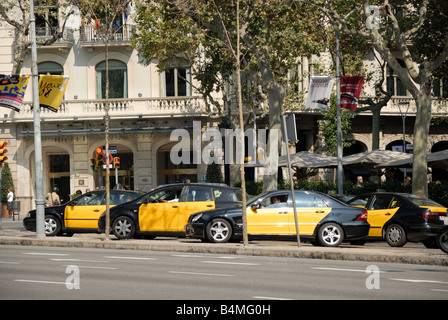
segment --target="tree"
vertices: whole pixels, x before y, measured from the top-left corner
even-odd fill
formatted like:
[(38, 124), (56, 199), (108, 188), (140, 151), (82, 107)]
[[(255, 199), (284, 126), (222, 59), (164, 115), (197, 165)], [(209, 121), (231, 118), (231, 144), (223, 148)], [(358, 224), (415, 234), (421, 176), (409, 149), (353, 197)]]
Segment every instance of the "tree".
[[(16, 39), (14, 47), (14, 56), (12, 74), (20, 74), (27, 51), (31, 45), (29, 38), (30, 17), (29, 6), (29, 0), (4, 0), (0, 2), (0, 17), (16, 29)], [(61, 6), (59, 1), (49, 0), (41, 0), (35, 9), (37, 16), (43, 18), (46, 29), (52, 34), (45, 39), (37, 42), (40, 46), (51, 45), (63, 37), (66, 23), (69, 16), (75, 12), (70, 10), (67, 15), (62, 9), (60, 13)], [(69, 7), (73, 1), (69, 0), (63, 3), (65, 7)], [(63, 19), (61, 24), (54, 22), (58, 21), (58, 17), (62, 17)]]
[[(232, 82), (232, 77), (235, 67), (233, 55), (237, 50), (237, 31), (240, 35), (241, 55), (241, 70), (244, 83), (252, 84), (247, 87), (255, 89), (250, 94), (266, 101), (270, 130), (278, 130), (278, 141), (268, 141), (268, 150), (270, 142), (281, 146), (281, 116), (284, 99), (289, 85), (288, 78), (289, 71), (295, 68), (298, 62), (298, 57), (318, 53), (323, 46), (314, 27), (316, 21), (311, 8), (294, 6), (291, 1), (271, 0), (250, 0), (240, 1), (240, 30), (236, 29), (236, 1), (220, 0), (211, 1), (199, 0), (160, 0), (142, 3), (137, 10), (137, 31), (135, 39), (135, 47), (147, 62), (157, 58), (161, 70), (177, 62), (199, 67), (193, 73), (207, 91), (203, 91), (204, 97), (214, 89), (223, 88), (226, 83)], [(276, 175), (264, 177), (264, 190), (270, 190), (277, 185)]]
[[(332, 15), (342, 26), (343, 33), (366, 39), (371, 42), (375, 50), (400, 79), (415, 101), (417, 109), (414, 131), (413, 176), (412, 193), (427, 196), (428, 192), (427, 185), (427, 164), (426, 160), (427, 148), (427, 141), (431, 116), (431, 92), (433, 73), (437, 71), (447, 59), (448, 53), (448, 28), (447, 19), (448, 5), (447, 1), (427, 0), (420, 1), (414, 0), (401, 0), (391, 1), (385, 0), (379, 5), (381, 17), (381, 28), (369, 29), (365, 27), (354, 28), (342, 19), (342, 12), (337, 10), (331, 10)], [(371, 11), (369, 0), (362, 0), (362, 21), (367, 21)], [(404, 60), (404, 67), (399, 63), (398, 59)]]
[(8, 188), (11, 188), (14, 193), (15, 191), (14, 184), (11, 171), (7, 162), (5, 162), (3, 167), (1, 170), (1, 201), (4, 205), (7, 201)]

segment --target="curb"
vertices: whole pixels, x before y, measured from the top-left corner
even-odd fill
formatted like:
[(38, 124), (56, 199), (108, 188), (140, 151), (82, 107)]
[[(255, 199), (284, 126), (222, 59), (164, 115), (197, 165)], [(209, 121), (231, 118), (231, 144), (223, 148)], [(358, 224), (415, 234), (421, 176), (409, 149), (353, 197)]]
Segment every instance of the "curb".
[(81, 238), (83, 237), (65, 239), (57, 238), (45, 238), (41, 239), (15, 236), (0, 236), (0, 245), (44, 246), (59, 247), (95, 248), (132, 250), (198, 253), (259, 256), (313, 259), (340, 260), (372, 262), (395, 263), (448, 266), (448, 256), (439, 250), (434, 249), (434, 253), (401, 252), (391, 249), (344, 247), (333, 248), (308, 246), (294, 247), (285, 247), (262, 245), (224, 244), (220, 245), (201, 243), (188, 243), (171, 240), (110, 240)]

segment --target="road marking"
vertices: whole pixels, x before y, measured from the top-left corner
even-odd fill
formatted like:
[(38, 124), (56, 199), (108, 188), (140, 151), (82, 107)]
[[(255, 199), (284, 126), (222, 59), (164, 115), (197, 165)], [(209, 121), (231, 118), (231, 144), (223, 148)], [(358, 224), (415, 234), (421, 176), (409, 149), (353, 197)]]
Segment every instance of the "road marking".
[(84, 262), (101, 263), (107, 263), (110, 261), (93, 260), (76, 259), (51, 259), (49, 260), (63, 262), (63, 261), (78, 262)]
[[(311, 269), (319, 270), (336, 271), (340, 271), (355, 272), (359, 272), (366, 273), (366, 269), (352, 269), (340, 268), (322, 267), (312, 267)], [(389, 271), (381, 271), (381, 270), (378, 272), (382, 273), (386, 273)]]
[[(79, 268), (92, 269), (97, 269), (112, 270), (116, 270), (119, 268), (112, 267), (108, 267), (92, 266), (83, 266), (77, 265), (75, 266)], [(62, 265), (65, 267), (70, 266), (68, 265)]]
[(438, 289), (431, 289), (431, 291), (444, 292), (448, 292), (448, 290)]
[(256, 299), (271, 300), (294, 300), (292, 299), (285, 298), (271, 297), (259, 296), (255, 296), (251, 298)]
[(35, 255), (52, 256), (67, 256), (70, 254), (66, 254), (50, 253), (43, 253), (31, 252), (29, 253), (25, 253), (23, 254), (31, 255)]
[(427, 283), (444, 284), (448, 284), (448, 282), (445, 282), (433, 280), (429, 280), (411, 279), (405, 279), (389, 278), (391, 280), (407, 282), (416, 283)]
[(0, 261), (0, 264), (20, 264), (17, 262), (12, 262), (4, 261)]
[(124, 256), (104, 256), (104, 258), (117, 259), (121, 259), (138, 260), (157, 260), (156, 258), (140, 257)]
[(237, 265), (241, 265), (254, 266), (259, 265), (261, 264), (252, 263), (236, 262), (218, 261), (201, 261), (202, 263), (217, 264), (224, 264)]
[(225, 274), (221, 274), (203, 273), (187, 272), (179, 271), (169, 271), (169, 273), (178, 274), (196, 275), (207, 276), (213, 276), (228, 277), (232, 277), (236, 275)]
[(20, 282), (35, 283), (52, 284), (61, 284), (65, 285), (67, 283), (65, 282), (61, 282), (47, 281), (31, 280), (20, 279), (16, 279), (13, 281)]

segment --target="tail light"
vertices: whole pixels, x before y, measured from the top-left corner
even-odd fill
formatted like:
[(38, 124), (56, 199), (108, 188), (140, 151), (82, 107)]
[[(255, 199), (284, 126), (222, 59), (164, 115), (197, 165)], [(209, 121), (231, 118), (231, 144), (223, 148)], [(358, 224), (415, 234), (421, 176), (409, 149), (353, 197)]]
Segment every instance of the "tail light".
[(365, 211), (355, 220), (358, 221), (367, 221), (367, 219), (368, 215), (367, 210), (363, 210)]
[(437, 220), (441, 219), (438, 217), (443, 216), (447, 216), (447, 212), (433, 212), (429, 209), (428, 209), (424, 212), (423, 217), (424, 219), (433, 220)]

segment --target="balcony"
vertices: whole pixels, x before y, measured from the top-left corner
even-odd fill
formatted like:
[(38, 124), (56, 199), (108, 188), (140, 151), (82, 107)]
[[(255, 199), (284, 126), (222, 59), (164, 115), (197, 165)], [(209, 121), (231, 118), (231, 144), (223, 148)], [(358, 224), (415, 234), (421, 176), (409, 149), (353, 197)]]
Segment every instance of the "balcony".
[[(57, 34), (59, 32), (59, 28), (56, 26), (48, 27), (36, 27), (36, 33), (37, 49), (53, 49), (60, 50), (64, 52), (68, 52), (72, 47), (74, 43), (74, 36), (72, 31), (65, 28), (62, 34), (62, 37), (53, 43), (49, 43), (53, 37), (53, 34)], [(28, 33), (27, 41), (31, 41), (31, 37)]]
[[(207, 116), (206, 106), (204, 100), (200, 97), (168, 97), (164, 98), (147, 98), (113, 99), (109, 100), (109, 115), (111, 120), (116, 119), (145, 119), (168, 118), (183, 118)], [(42, 107), (40, 117), (42, 122), (58, 122), (77, 121), (98, 120), (104, 118), (106, 106), (105, 100), (67, 100), (62, 103), (58, 112), (54, 112)], [(33, 110), (31, 107), (31, 102), (24, 102), (20, 111), (11, 113), (12, 118), (9, 120), (14, 123), (28, 123), (33, 121)], [(8, 122), (9, 118), (5, 118)]]
[[(104, 47), (105, 45), (106, 34), (97, 27), (95, 26), (82, 26), (79, 31), (79, 39), (81, 47), (86, 48), (91, 51), (96, 47)], [(132, 49), (131, 42), (131, 38), (134, 27), (133, 25), (125, 24), (119, 27), (115, 27), (112, 34), (108, 37), (108, 46), (126, 46), (130, 50)]]

